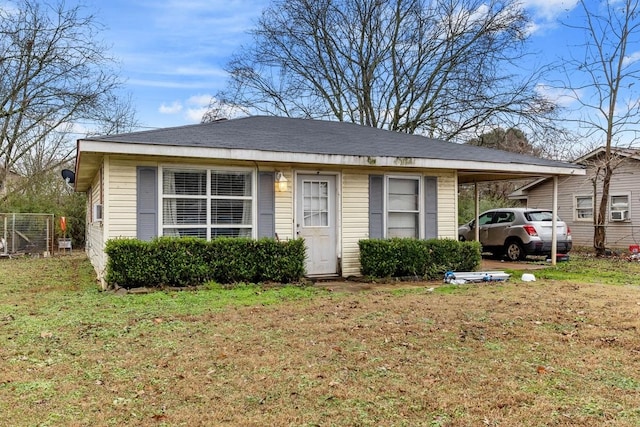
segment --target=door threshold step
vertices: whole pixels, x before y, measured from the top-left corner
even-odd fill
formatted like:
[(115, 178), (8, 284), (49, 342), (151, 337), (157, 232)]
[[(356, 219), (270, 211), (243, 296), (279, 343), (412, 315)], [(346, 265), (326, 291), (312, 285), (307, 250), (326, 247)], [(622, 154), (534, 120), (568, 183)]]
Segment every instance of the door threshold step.
[(314, 283), (319, 282), (325, 282), (339, 280), (343, 278), (339, 275), (337, 274), (334, 274), (330, 275), (318, 275), (306, 276), (306, 278), (310, 281)]

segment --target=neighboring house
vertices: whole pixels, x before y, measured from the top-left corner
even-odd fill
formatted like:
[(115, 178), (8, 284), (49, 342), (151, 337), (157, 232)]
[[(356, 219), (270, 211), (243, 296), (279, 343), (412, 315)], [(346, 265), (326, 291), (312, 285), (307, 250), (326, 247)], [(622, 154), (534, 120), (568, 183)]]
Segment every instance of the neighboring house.
[[(610, 184), (609, 198), (605, 223), (606, 231), (606, 246), (614, 248), (626, 248), (630, 245), (637, 245), (640, 241), (640, 151), (616, 148), (612, 150), (616, 156), (614, 172)], [(565, 176), (559, 178), (558, 189), (558, 215), (570, 226), (574, 246), (593, 247), (594, 225), (594, 215), (597, 211), (602, 193), (602, 179), (597, 180), (596, 190), (594, 191), (594, 178), (597, 168), (602, 165), (602, 158), (606, 149), (599, 148), (573, 162), (586, 168), (586, 176)], [(525, 206), (532, 208), (551, 208), (552, 180), (546, 178), (536, 180), (510, 194), (510, 198), (523, 200)]]
[(159, 236), (196, 236), (209, 239), (218, 236), (275, 237), (282, 240), (304, 237), (308, 246), (307, 275), (360, 275), (358, 240), (401, 236), (421, 238), (457, 238), (457, 187), (462, 183), (488, 180), (578, 174), (585, 173), (580, 166), (490, 149), (452, 143), (347, 123), (276, 117), (256, 116), (210, 123), (78, 140), (75, 179), (76, 191), (88, 193), (87, 253), (101, 278), (106, 264), (103, 248), (108, 239), (123, 237), (149, 239)]
[[(6, 195), (13, 185), (20, 179), (20, 175), (16, 172), (10, 169), (5, 173), (4, 167), (0, 166), (0, 196)], [(1, 178), (4, 177), (4, 179)]]

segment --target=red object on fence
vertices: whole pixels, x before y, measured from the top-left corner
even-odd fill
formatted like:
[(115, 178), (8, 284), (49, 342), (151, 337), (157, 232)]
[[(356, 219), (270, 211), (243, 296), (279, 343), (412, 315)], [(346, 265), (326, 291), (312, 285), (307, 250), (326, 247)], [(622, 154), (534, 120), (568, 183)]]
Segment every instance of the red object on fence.
[(629, 247), (629, 251), (634, 254), (636, 254), (640, 252), (640, 245), (636, 245), (638, 244), (634, 245), (630, 245)]
[(61, 231), (65, 232), (66, 230), (66, 217), (62, 216), (64, 217), (60, 217), (60, 225)]

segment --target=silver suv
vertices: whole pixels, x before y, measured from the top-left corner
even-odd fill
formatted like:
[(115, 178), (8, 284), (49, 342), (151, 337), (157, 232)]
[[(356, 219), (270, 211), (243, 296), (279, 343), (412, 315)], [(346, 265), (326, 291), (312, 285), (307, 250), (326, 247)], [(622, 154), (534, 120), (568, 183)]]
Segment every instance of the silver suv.
[[(480, 241), (485, 252), (491, 252), (494, 256), (501, 257), (505, 255), (510, 261), (523, 260), (527, 255), (549, 255), (551, 251), (552, 229), (552, 211), (544, 209), (510, 208), (488, 210), (478, 217)], [(568, 253), (572, 247), (572, 241), (570, 229), (564, 222), (558, 219), (556, 223), (557, 229), (557, 254)], [(458, 227), (459, 241), (475, 240), (475, 220)]]

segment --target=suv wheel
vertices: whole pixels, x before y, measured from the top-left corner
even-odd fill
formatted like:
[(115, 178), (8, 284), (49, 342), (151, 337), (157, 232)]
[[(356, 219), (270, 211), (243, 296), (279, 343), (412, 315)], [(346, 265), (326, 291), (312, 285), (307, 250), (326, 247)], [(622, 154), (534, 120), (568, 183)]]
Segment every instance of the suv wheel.
[(512, 261), (516, 261), (525, 259), (526, 255), (522, 246), (521, 243), (515, 240), (512, 240), (506, 243), (505, 249), (505, 253), (508, 260)]

